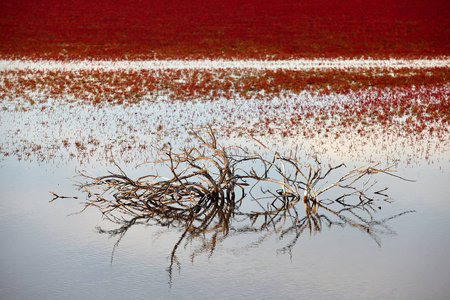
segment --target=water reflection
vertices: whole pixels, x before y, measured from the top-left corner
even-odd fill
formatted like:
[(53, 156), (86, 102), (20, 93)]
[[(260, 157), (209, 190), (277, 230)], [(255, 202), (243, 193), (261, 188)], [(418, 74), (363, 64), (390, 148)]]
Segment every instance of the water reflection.
[(157, 226), (177, 229), (182, 231), (170, 254), (170, 264), (168, 268), (168, 272), (171, 279), (174, 265), (181, 269), (181, 264), (177, 257), (177, 252), (183, 242), (187, 245), (197, 241), (201, 245), (193, 251), (191, 255), (192, 260), (199, 254), (213, 255), (216, 248), (228, 237), (251, 233), (247, 248), (259, 247), (267, 238), (275, 235), (279, 240), (288, 240), (276, 252), (292, 254), (292, 250), (302, 234), (312, 235), (332, 226), (356, 228), (362, 233), (368, 235), (380, 246), (382, 235), (395, 235), (395, 231), (386, 224), (391, 220), (414, 211), (407, 211), (384, 218), (377, 218), (376, 213), (382, 206), (369, 203), (340, 207), (321, 201), (300, 201), (293, 199), (287, 203), (279, 197), (272, 200), (269, 208), (265, 209), (261, 206), (261, 210), (245, 212), (242, 208), (242, 198), (237, 201), (228, 197), (223, 199), (209, 199), (204, 202), (201, 209), (197, 207), (182, 209), (170, 207), (165, 208), (150, 206), (140, 216), (133, 213), (119, 217), (107, 215), (107, 219), (121, 226), (111, 230), (105, 230), (100, 227), (96, 228), (99, 233), (107, 234), (111, 237), (118, 237), (114, 250), (119, 244), (121, 239), (131, 227), (136, 225)]
[(412, 211), (407, 211), (386, 217), (377, 218), (376, 213), (382, 208), (382, 204), (391, 202), (385, 188), (373, 191), (377, 181), (372, 180), (375, 175), (393, 176), (398, 179), (407, 180), (392, 173), (391, 168), (379, 168), (378, 164), (339, 173), (346, 165), (324, 166), (316, 157), (313, 163), (303, 163), (293, 153), (285, 156), (272, 152), (268, 159), (257, 153), (250, 153), (238, 146), (224, 147), (218, 144), (212, 129), (208, 128), (204, 136), (194, 130), (189, 133), (199, 141), (200, 145), (175, 152), (170, 145), (162, 149), (163, 157), (153, 163), (164, 163), (168, 170), (167, 174), (149, 174), (133, 180), (118, 166), (119, 172), (97, 177), (83, 173), (79, 175), (86, 181), (79, 184), (88, 196), (84, 208), (97, 207), (107, 219), (120, 226), (109, 230), (97, 228), (98, 232), (118, 238), (113, 252), (129, 229), (138, 224), (179, 230), (180, 234), (171, 251), (168, 272), (171, 280), (174, 266), (182, 267), (177, 255), (181, 245), (201, 244), (191, 253), (191, 259), (202, 253), (211, 256), (226, 238), (244, 235), (248, 248), (257, 247), (271, 237), (286, 241), (278, 252), (292, 254), (292, 250), (304, 232), (311, 235), (333, 226), (356, 228), (369, 236), (381, 247), (381, 235), (391, 235), (396, 233), (386, 224), (391, 220)]

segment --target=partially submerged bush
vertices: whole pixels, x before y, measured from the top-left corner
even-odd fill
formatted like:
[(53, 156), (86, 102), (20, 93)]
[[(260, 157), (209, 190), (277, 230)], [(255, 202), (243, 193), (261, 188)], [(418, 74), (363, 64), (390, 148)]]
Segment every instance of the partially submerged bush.
[[(132, 180), (117, 166), (120, 172), (97, 177), (82, 173), (78, 174), (87, 181), (78, 185), (88, 194), (84, 209), (93, 206), (98, 208), (106, 218), (120, 225), (118, 229), (108, 230), (98, 229), (99, 232), (119, 237), (116, 245), (131, 226), (139, 223), (184, 229), (172, 252), (169, 273), (171, 277), (173, 264), (178, 262), (176, 252), (182, 240), (191, 241), (196, 238), (206, 239), (198, 252), (213, 252), (218, 241), (222, 240), (229, 234), (231, 222), (238, 215), (241, 220), (234, 222), (233, 233), (258, 232), (277, 232), (281, 238), (289, 234), (294, 234), (294, 238), (281, 251), (289, 251), (306, 228), (310, 233), (319, 231), (325, 226), (339, 225), (355, 227), (368, 234), (380, 245), (378, 233), (393, 233), (384, 223), (407, 212), (381, 220), (374, 220), (373, 214), (379, 207), (379, 201), (390, 201), (385, 188), (372, 192), (375, 182), (370, 181), (373, 175), (381, 173), (407, 180), (394, 174), (391, 168), (378, 168), (379, 164), (351, 170), (333, 180), (334, 171), (344, 168), (344, 164), (324, 167), (316, 157), (313, 164), (302, 163), (293, 153), (287, 156), (272, 152), (260, 142), (253, 139), (269, 152), (268, 158), (235, 145), (226, 148), (219, 144), (212, 129), (208, 127), (197, 131), (193, 129), (189, 132), (199, 144), (176, 152), (171, 145), (161, 150), (162, 158), (148, 163), (165, 165), (170, 175), (166, 177), (156, 174), (151, 174)], [(245, 200), (256, 201), (260, 209), (247, 212), (240, 208)], [(300, 214), (297, 206), (299, 202), (304, 204), (305, 215)], [(266, 235), (256, 242), (265, 240)]]

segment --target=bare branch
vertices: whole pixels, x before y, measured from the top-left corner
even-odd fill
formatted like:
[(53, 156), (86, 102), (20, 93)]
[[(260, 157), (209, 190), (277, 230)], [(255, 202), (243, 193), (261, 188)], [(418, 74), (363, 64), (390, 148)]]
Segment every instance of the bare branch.
[[(314, 163), (305, 163), (291, 153), (285, 156), (271, 150), (265, 145), (250, 135), (251, 139), (270, 152), (267, 158), (258, 153), (250, 152), (239, 146), (224, 147), (219, 144), (212, 128), (208, 127), (197, 130), (192, 129), (188, 132), (197, 140), (198, 145), (174, 152), (171, 146), (160, 149), (162, 156), (150, 163), (156, 164), (163, 163), (171, 175), (167, 178), (157, 174), (149, 174), (133, 180), (118, 166), (119, 172), (97, 177), (79, 171), (79, 176), (86, 181), (77, 185), (88, 194), (83, 210), (92, 207), (98, 208), (106, 218), (121, 225), (118, 229), (106, 231), (98, 228), (99, 232), (120, 237), (113, 250), (131, 226), (140, 223), (169, 227), (182, 228), (182, 233), (172, 251), (168, 270), (171, 278), (174, 264), (180, 266), (176, 253), (182, 241), (203, 240), (201, 247), (192, 253), (192, 259), (201, 252), (212, 256), (217, 243), (230, 234), (265, 232), (255, 245), (259, 244), (272, 234), (279, 233), (279, 240), (293, 234), (294, 238), (280, 251), (289, 253), (303, 232), (318, 233), (326, 226), (339, 225), (357, 228), (367, 233), (379, 244), (379, 230), (374, 228), (381, 226), (386, 232), (390, 232), (384, 223), (390, 219), (376, 221), (373, 216), (377, 209), (376, 201), (390, 201), (385, 188), (371, 192), (377, 182), (371, 179), (379, 173), (405, 180), (402, 176), (392, 174), (392, 167), (382, 168), (377, 164), (345, 171), (346, 164), (323, 167), (318, 158), (314, 157)], [(258, 211), (242, 212), (240, 207), (244, 199), (256, 202)], [(230, 225), (235, 216), (240, 216), (244, 225), (240, 227)], [(303, 202), (304, 214), (299, 213), (298, 202)], [(63, 197), (51, 192), (56, 199)], [(240, 189), (241, 195), (236, 195)]]

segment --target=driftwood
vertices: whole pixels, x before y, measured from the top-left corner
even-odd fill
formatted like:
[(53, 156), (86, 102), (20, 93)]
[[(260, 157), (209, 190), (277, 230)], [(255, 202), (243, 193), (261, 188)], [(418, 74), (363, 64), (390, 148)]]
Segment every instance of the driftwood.
[[(197, 146), (175, 152), (171, 146), (161, 150), (162, 158), (148, 163), (165, 165), (171, 176), (165, 177), (155, 174), (150, 174), (133, 180), (117, 165), (119, 172), (97, 177), (79, 172), (84, 181), (78, 186), (88, 194), (84, 208), (97, 207), (105, 217), (120, 226), (112, 231), (98, 228), (99, 232), (119, 237), (115, 248), (129, 228), (136, 224), (156, 225), (184, 229), (172, 251), (168, 270), (171, 278), (174, 264), (180, 265), (175, 253), (182, 242), (197, 239), (206, 239), (192, 257), (201, 252), (213, 253), (217, 243), (223, 240), (232, 231), (233, 235), (248, 232), (266, 233), (255, 243), (260, 243), (270, 234), (277, 233), (280, 239), (292, 234), (294, 238), (279, 251), (289, 252), (305, 229), (311, 233), (320, 231), (324, 226), (351, 226), (368, 234), (380, 245), (379, 234), (393, 231), (384, 223), (407, 212), (381, 220), (375, 220), (373, 214), (380, 208), (380, 201), (391, 202), (385, 188), (373, 191), (376, 182), (372, 181), (372, 176), (381, 173), (407, 180), (394, 174), (392, 168), (379, 168), (379, 164), (353, 169), (334, 179), (333, 174), (347, 167), (343, 164), (324, 167), (316, 157), (311, 164), (302, 163), (293, 153), (287, 156), (272, 152), (265, 145), (254, 139), (270, 153), (267, 158), (238, 146), (224, 147), (218, 144), (213, 130), (209, 127), (188, 132), (199, 142)], [(240, 208), (244, 200), (258, 203), (260, 210), (246, 212)], [(299, 203), (303, 203), (304, 213), (299, 212)], [(230, 228), (231, 221), (239, 217), (238, 221)]]

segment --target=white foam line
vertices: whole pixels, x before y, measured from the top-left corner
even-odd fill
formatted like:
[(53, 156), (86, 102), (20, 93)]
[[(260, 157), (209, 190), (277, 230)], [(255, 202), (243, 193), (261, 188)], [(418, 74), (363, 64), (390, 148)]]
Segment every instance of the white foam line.
[(207, 70), (230, 69), (280, 70), (322, 70), (335, 69), (339, 70), (356, 69), (391, 69), (410, 68), (417, 69), (441, 67), (450, 67), (450, 58), (444, 58), (442, 59), (388, 59), (384, 60), (364, 59), (314, 59), (310, 60), (306, 59), (288, 60), (225, 60), (158, 60), (136, 61), (123, 60), (121, 61), (89, 60), (67, 61), (39, 60), (41, 61), (23, 60), (0, 60), (0, 71), (22, 70), (39, 71), (67, 71), (90, 70), (103, 70), (107, 71), (126, 70)]

